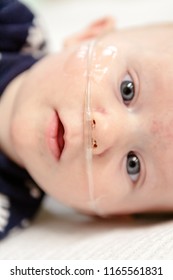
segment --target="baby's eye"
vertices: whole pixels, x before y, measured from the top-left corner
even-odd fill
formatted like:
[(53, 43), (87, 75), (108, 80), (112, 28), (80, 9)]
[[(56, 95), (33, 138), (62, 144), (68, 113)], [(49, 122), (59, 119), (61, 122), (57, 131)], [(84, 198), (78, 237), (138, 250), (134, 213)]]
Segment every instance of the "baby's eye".
[(134, 98), (135, 92), (134, 82), (133, 82), (131, 77), (129, 76), (131, 75), (126, 75), (120, 86), (120, 90), (122, 98), (125, 104), (128, 105), (133, 98)]
[(138, 158), (134, 152), (129, 152), (127, 156), (127, 160), (126, 165), (127, 172), (129, 175), (132, 181), (136, 182), (137, 181), (140, 174), (140, 162)]

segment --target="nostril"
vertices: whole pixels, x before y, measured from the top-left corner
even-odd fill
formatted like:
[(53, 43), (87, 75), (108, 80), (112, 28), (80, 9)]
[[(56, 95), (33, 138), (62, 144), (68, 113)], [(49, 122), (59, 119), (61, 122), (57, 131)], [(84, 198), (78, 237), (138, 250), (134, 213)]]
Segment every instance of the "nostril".
[(93, 118), (92, 123), (92, 128), (94, 129), (96, 126), (96, 122)]
[[(96, 140), (92, 138), (92, 134), (91, 137), (91, 141), (93, 150), (94, 149), (96, 149), (98, 145), (97, 146), (97, 141)], [(96, 127), (96, 123), (95, 119), (92, 119), (91, 123), (92, 133), (93, 135), (93, 132)]]
[(97, 142), (96, 140), (92, 139), (92, 148), (95, 149), (98, 147)]

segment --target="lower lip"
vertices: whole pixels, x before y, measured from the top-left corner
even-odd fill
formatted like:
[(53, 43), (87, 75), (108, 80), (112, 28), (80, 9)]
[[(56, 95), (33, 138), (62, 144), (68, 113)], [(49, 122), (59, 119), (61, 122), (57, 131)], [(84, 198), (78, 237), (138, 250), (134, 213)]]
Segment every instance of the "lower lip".
[(50, 120), (50, 123), (49, 123), (46, 135), (48, 146), (53, 155), (56, 159), (59, 159), (60, 157), (60, 149), (58, 143), (58, 134), (59, 118), (56, 112), (54, 112)]

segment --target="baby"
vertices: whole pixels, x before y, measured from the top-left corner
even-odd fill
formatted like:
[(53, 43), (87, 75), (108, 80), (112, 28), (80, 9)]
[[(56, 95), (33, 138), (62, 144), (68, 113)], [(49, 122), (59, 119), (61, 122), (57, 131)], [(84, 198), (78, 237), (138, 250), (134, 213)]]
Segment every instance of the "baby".
[[(22, 4), (17, 1), (4, 1), (0, 6), (0, 17), (7, 23), (11, 20), (10, 25), (4, 34), (0, 33), (0, 49), (1, 53), (0, 70), (1, 97), (0, 102), (0, 234), (2, 239), (14, 226), (22, 226), (26, 220), (32, 218), (46, 192), (61, 202), (85, 213), (103, 216), (151, 211), (173, 211), (173, 206), (173, 95), (172, 91), (173, 77), (173, 24), (165, 24), (120, 30), (115, 30), (113, 18), (105, 18), (90, 25), (86, 30), (67, 39), (61, 52), (44, 56), (44, 50), (45, 42), (40, 40), (36, 47), (28, 44), (28, 32), (34, 26), (32, 13)], [(6, 15), (12, 11), (11, 7), (25, 10), (25, 15), (12, 33), (9, 29), (19, 17), (13, 18)], [(16, 33), (17, 28), (23, 25), (26, 29), (26, 34), (21, 27), (21, 32)], [(9, 35), (9, 45), (3, 43)]]

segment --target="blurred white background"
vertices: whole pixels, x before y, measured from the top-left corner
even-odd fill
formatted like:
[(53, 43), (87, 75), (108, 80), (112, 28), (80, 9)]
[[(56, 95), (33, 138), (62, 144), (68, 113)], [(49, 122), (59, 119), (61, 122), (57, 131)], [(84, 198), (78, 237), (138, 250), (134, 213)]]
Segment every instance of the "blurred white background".
[(37, 12), (41, 17), (44, 28), (46, 31), (51, 43), (51, 49), (54, 51), (60, 47), (64, 38), (69, 35), (80, 30), (92, 21), (100, 17), (104, 17), (106, 15), (110, 15), (116, 18), (117, 26), (121, 28), (123, 27), (163, 21), (173, 21), (173, 0), (36, 0), (22, 0), (26, 3), (31, 6), (33, 10)]

